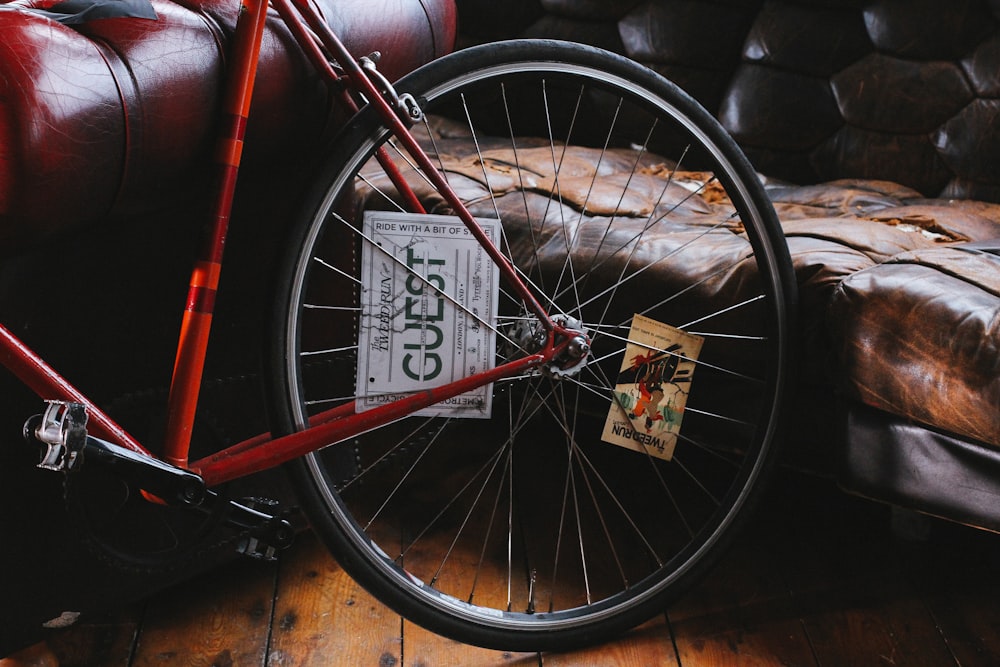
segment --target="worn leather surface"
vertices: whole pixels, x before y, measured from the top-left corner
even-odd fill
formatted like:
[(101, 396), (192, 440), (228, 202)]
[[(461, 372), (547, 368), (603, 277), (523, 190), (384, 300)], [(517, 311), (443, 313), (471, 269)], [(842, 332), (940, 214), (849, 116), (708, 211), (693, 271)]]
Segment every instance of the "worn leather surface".
[[(16, 0), (0, 5), (0, 186), (0, 252), (6, 254), (24, 245), (101, 221), (149, 212), (169, 200), (197, 195), (204, 180), (214, 124), (218, 113), (228, 37), (234, 28), (239, 2), (227, 0), (175, 2), (152, 0), (159, 20), (123, 18), (94, 21), (73, 30), (27, 10), (28, 6), (49, 6), (54, 0)], [(248, 130), (247, 163), (263, 163), (278, 153), (309, 153), (317, 136), (334, 131), (340, 119), (330, 117), (328, 100), (315, 84), (315, 76), (280, 23), (271, 20), (265, 37), (253, 114)], [(320, 10), (351, 51), (361, 56), (377, 49), (385, 55), (379, 67), (392, 79), (452, 49), (456, 16), (449, 0), (319, 0)]]
[[(837, 391), (928, 426), (1000, 448), (1000, 348), (1000, 203), (924, 197), (911, 188), (887, 181), (843, 179), (814, 185), (797, 185), (771, 180), (766, 185), (785, 231), (800, 290), (801, 389)], [(647, 154), (637, 174), (630, 176), (635, 155), (615, 154), (598, 161), (590, 148), (570, 147), (559, 182), (561, 210), (552, 203), (553, 179), (548, 148), (523, 148), (516, 156), (481, 139), (481, 154), (453, 128), (445, 131), (451, 142), (438, 140), (442, 163), (462, 196), (484, 203), (483, 215), (492, 216), (494, 204), (515, 228), (527, 208), (535, 219), (569, 220), (585, 249), (603, 247), (600, 238), (585, 240), (592, 229), (602, 234), (617, 206), (614, 228), (629, 236), (629, 217), (642, 222), (651, 212), (650, 205), (664, 183), (654, 166), (663, 159)], [(675, 200), (686, 204), (648, 233), (633, 259), (656, 264), (650, 288), (670, 293), (673, 286), (697, 286), (698, 298), (732, 298), (747, 281), (739, 271), (716, 272), (747, 250), (738, 226), (724, 223), (728, 212), (715, 206), (709, 196), (686, 199), (688, 192), (678, 184)], [(544, 238), (540, 230), (563, 227), (537, 225), (532, 240), (539, 243), (538, 262), (560, 267), (566, 248), (556, 233)], [(672, 249), (711, 228), (698, 244), (706, 249), (700, 261), (668, 262)], [(635, 196), (621, 199), (616, 192), (604, 203), (601, 186), (619, 183), (627, 177)], [(515, 231), (507, 236), (515, 254), (523, 238)], [(496, 198), (487, 197), (487, 182)]]
[(994, 129), (1000, 117), (1000, 38), (999, 5), (987, 0), (891, 0), (823, 2), (800, 0), (737, 1), (727, 0), (610, 0), (606, 2), (512, 0), (501, 7), (488, 0), (458, 0), (464, 41), (475, 42), (519, 35), (569, 38), (598, 45), (639, 60), (678, 83), (720, 118), (761, 172), (803, 184), (846, 178), (888, 179), (913, 187), (926, 196), (960, 197), (1000, 201), (1000, 136)]
[(830, 315), (831, 325), (836, 327), (847, 391), (867, 404), (953, 434), (1000, 447), (1000, 245), (995, 240), (921, 249), (895, 255), (891, 260), (847, 277), (837, 288)]
[(842, 181), (818, 186), (798, 186), (771, 191), (784, 226), (800, 286), (803, 382), (815, 384), (851, 400), (857, 400), (925, 426), (1000, 449), (1000, 354), (998, 350), (1000, 309), (1000, 257), (996, 252), (1000, 232), (1000, 205), (970, 200), (929, 199), (890, 183), (871, 181)]
[(772, 184), (769, 189), (786, 232), (800, 288), (800, 368), (790, 401), (787, 456), (793, 464), (836, 474), (844, 487), (875, 498), (990, 529), (998, 529), (996, 452), (1000, 449), (1000, 378), (999, 331), (1000, 220), (995, 203), (1000, 201), (1000, 4), (990, 0), (845, 0), (837, 3), (802, 0), (612, 0), (600, 3), (548, 0), (513, 0), (500, 9), (485, 0), (458, 0), (463, 42), (472, 43), (513, 36), (570, 37), (638, 59), (680, 85), (716, 115), (744, 149), (759, 172), (795, 185)]
[(894, 504), (919, 510), (965, 524), (1000, 532), (1000, 516), (996, 509), (1000, 501), (1000, 452), (995, 448), (927, 428), (906, 418), (888, 415), (883, 411), (859, 404), (852, 404), (847, 413), (844, 429), (851, 436), (842, 442), (842, 472), (838, 477), (839, 484), (848, 491)]

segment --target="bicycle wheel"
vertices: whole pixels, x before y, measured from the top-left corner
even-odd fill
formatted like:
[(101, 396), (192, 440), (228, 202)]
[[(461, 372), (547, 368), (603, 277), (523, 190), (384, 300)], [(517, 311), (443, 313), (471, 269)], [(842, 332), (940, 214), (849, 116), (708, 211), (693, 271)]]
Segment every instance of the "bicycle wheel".
[[(536, 368), (309, 455), (292, 467), (303, 504), (316, 531), (348, 572), (383, 602), (418, 624), (464, 642), (511, 650), (546, 650), (599, 641), (650, 618), (708, 569), (754, 501), (771, 458), (788, 358), (794, 287), (787, 250), (762, 186), (738, 148), (709, 114), (675, 86), (635, 63), (593, 48), (548, 41), (519, 41), (474, 48), (439, 60), (404, 78), (396, 89), (416, 96), (426, 116), (414, 130), (437, 166), (551, 316), (589, 342), (589, 353), (576, 363)], [(282, 285), (273, 356), (276, 405), (286, 431), (305, 428), (311, 416), (339, 405), (362, 409), (435, 374), (449, 378), (526, 356), (545, 338), (527, 305), (481, 263), (483, 255), (449, 238), (464, 235), (446, 203), (374, 114), (364, 111), (343, 136), (304, 215)], [(384, 147), (429, 214), (414, 216), (373, 155)]]

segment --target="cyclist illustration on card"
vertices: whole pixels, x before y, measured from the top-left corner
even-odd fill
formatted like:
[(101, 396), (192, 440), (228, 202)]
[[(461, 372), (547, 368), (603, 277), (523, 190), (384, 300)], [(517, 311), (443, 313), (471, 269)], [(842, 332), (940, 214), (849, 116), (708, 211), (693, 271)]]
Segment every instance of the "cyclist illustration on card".
[(672, 458), (703, 338), (637, 314), (633, 319), (622, 363), (613, 392), (613, 400), (601, 435), (604, 441), (667, 460)]

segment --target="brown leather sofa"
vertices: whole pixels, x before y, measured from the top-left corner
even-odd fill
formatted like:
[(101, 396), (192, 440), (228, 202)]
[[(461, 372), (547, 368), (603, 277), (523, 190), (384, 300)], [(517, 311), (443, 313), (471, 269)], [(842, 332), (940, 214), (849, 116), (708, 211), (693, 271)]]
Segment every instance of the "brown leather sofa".
[[(206, 156), (210, 154), (228, 43), (240, 5), (239, 0), (152, 0), (158, 20), (108, 19), (67, 27), (31, 10), (51, 6), (54, 0), (0, 0), (0, 312), (6, 325), (83, 390), (110, 409), (141, 437), (153, 424), (169, 376), (190, 263), (206, 201)], [(265, 429), (263, 400), (255, 388), (272, 257), (322, 145), (342, 124), (282, 25), (268, 23), (233, 226), (227, 245), (229, 262), (220, 287), (218, 337), (210, 353), (199, 447), (212, 447), (218, 436), (248, 435)], [(5, 373), (0, 374), (0, 655), (39, 637), (43, 623), (67, 611), (110, 608), (186, 577), (218, 560), (205, 552), (173, 569), (117, 569), (84, 544), (63, 498), (62, 477), (34, 469), (35, 457), (18, 436), (25, 418), (40, 411), (40, 402)], [(320, 0), (318, 7), (354, 54), (383, 53), (379, 68), (391, 79), (454, 48), (456, 12), (452, 0)], [(282, 497), (282, 476), (253, 479), (247, 488)]]
[(800, 371), (789, 415), (786, 461), (836, 476), (843, 488), (904, 507), (994, 530), (1000, 526), (1000, 204), (1000, 7), (985, 0), (874, 0), (869, 2), (636, 0), (517, 0), (501, 5), (483, 0), (458, 0), (464, 44), (524, 36), (562, 38), (591, 43), (636, 58), (681, 85), (713, 112), (743, 147), (766, 182), (786, 232), (801, 291)]

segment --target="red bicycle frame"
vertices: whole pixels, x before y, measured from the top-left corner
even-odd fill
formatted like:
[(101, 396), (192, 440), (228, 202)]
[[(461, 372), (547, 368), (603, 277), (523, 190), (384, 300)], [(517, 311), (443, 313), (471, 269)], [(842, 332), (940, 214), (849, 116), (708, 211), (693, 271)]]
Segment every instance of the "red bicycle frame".
[[(224, 100), (224, 120), (216, 151), (217, 193), (202, 249), (192, 271), (168, 400), (168, 421), (162, 456), (151, 453), (0, 323), (0, 362), (43, 399), (71, 401), (86, 405), (92, 434), (148, 457), (159, 458), (200, 475), (208, 487), (257, 472), (388, 423), (438, 402), (553, 361), (577, 334), (553, 321), (473, 218), (414, 139), (376, 81), (371, 78), (305, 0), (271, 0), (271, 6), (278, 12), (314, 65), (333, 82), (342, 81), (377, 110), (384, 121), (497, 265), (506, 284), (533, 311), (548, 334), (544, 349), (492, 369), (358, 413), (352, 402), (313, 416), (307, 429), (281, 438), (263, 434), (191, 463), (188, 456), (221, 269), (223, 251), (233, 201), (269, 0), (245, 0), (234, 36), (233, 65)], [(422, 212), (414, 195), (406, 188), (401, 188), (415, 212)], [(343, 102), (354, 112), (358, 108), (346, 90)], [(391, 179), (395, 173), (388, 158), (380, 160)], [(339, 73), (331, 64), (331, 59), (341, 68)]]

